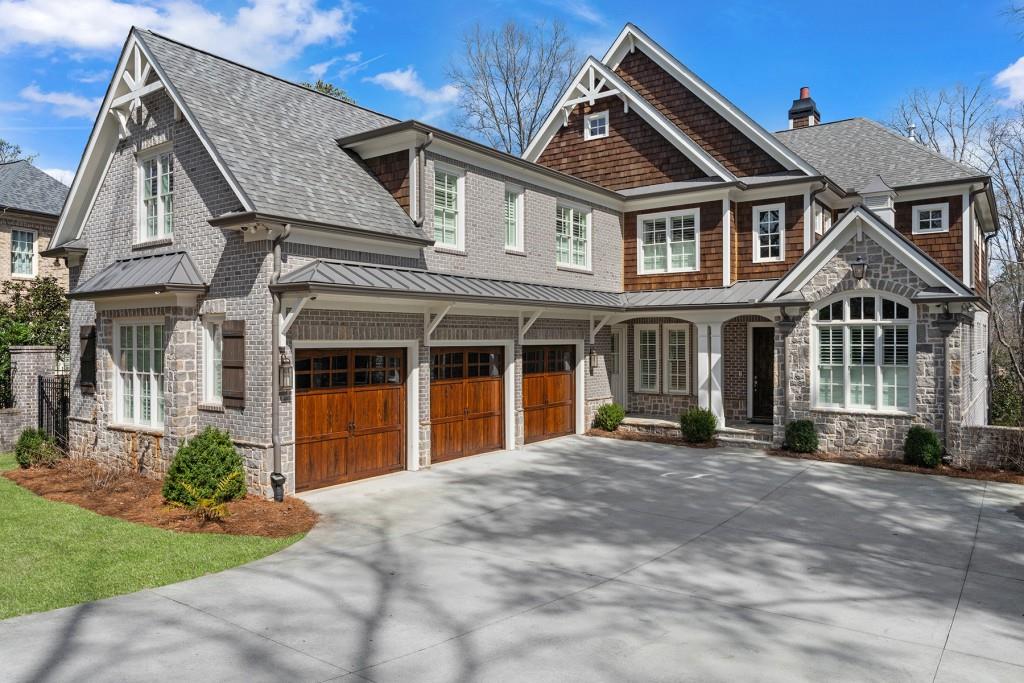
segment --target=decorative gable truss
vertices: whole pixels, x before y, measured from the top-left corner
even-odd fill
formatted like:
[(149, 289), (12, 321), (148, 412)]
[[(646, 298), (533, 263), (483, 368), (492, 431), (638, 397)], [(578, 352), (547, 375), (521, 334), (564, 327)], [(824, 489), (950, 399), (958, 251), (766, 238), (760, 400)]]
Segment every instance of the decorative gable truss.
[[(141, 105), (141, 98), (164, 88), (164, 83), (157, 77), (150, 82), (150, 78), (153, 74), (153, 66), (136, 40), (128, 47), (126, 63), (115, 76), (113, 87), (113, 97), (106, 112), (115, 119), (118, 125), (119, 139), (125, 139), (129, 134), (127, 124), (129, 119)], [(180, 121), (180, 112), (175, 104), (175, 119)]]
[(672, 123), (652, 105), (645, 100), (608, 67), (592, 57), (587, 59), (524, 153), (522, 158), (535, 163), (559, 129), (568, 123), (569, 115), (575, 107), (584, 104), (592, 105), (598, 100), (613, 97), (620, 98), (627, 112), (632, 111), (641, 117), (684, 155), (709, 176), (715, 176), (727, 181), (735, 181), (736, 177), (692, 139)]

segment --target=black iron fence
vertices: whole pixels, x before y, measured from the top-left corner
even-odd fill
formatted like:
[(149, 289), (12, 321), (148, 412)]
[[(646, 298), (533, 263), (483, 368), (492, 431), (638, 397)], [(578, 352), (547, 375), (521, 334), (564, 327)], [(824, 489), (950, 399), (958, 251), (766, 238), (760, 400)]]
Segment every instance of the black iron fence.
[(38, 428), (51, 436), (59, 447), (66, 451), (68, 446), (69, 406), (70, 402), (69, 389), (69, 377), (65, 375), (40, 376), (38, 378)]

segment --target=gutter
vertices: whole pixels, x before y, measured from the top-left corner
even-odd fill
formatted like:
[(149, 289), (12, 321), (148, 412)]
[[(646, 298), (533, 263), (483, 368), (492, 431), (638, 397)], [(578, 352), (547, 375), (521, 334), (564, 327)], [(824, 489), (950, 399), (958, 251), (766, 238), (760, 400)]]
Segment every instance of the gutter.
[(280, 429), (280, 372), (281, 350), (279, 341), (280, 329), (281, 297), (274, 287), (280, 278), (281, 270), (281, 244), (290, 236), (292, 228), (291, 224), (285, 224), (283, 232), (272, 241), (273, 266), (270, 282), (270, 288), (272, 299), (271, 339), (272, 343), (272, 372), (271, 438), (273, 454), (273, 467), (270, 477), (275, 502), (283, 502), (286, 476), (281, 472), (282, 464)]
[(421, 237), (392, 235), (342, 225), (300, 220), (256, 212), (236, 212), (224, 214), (207, 220), (209, 225), (220, 228), (231, 228), (258, 223), (284, 224), (294, 227), (322, 230), (380, 241), (392, 242), (420, 247), (433, 245), (434, 240)]

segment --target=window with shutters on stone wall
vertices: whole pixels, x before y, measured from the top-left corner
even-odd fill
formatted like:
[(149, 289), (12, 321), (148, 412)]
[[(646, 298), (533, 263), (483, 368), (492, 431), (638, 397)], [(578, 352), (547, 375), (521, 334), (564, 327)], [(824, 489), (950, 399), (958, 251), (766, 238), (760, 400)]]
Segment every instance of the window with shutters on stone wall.
[(164, 353), (165, 347), (164, 324), (155, 322), (119, 323), (115, 328), (115, 362), (116, 366), (115, 389), (115, 421), (120, 424), (162, 429), (164, 420)]

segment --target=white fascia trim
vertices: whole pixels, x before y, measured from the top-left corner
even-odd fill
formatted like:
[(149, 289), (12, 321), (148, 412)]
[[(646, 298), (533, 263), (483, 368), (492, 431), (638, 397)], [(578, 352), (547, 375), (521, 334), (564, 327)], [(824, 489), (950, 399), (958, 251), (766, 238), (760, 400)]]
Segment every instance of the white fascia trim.
[(973, 242), (974, 228), (973, 213), (971, 209), (971, 197), (969, 192), (964, 192), (962, 196), (962, 241), (963, 245), (962, 268), (963, 280), (967, 287), (973, 287)]
[(709, 175), (717, 176), (727, 181), (735, 181), (736, 177), (655, 108), (638, 94), (610, 69), (593, 58), (588, 58), (577, 75), (570, 84), (524, 153), (523, 158), (534, 163), (537, 160), (555, 134), (561, 127), (562, 110), (589, 69), (594, 69), (606, 81), (608, 86), (618, 91), (617, 95), (629, 104), (631, 108), (689, 159)]
[[(797, 263), (764, 297), (763, 302), (773, 302), (784, 293), (799, 289), (831, 259), (849, 240), (853, 239), (859, 229), (866, 229), (872, 238), (931, 286), (945, 286), (956, 295), (971, 296), (975, 295), (961, 283), (927, 261), (889, 227), (879, 223), (871, 214), (858, 206), (852, 209), (807, 253), (811, 256)], [(862, 226), (854, 226), (857, 219), (862, 222)]]
[(731, 286), (731, 253), (732, 223), (731, 202), (729, 198), (725, 197), (722, 201), (723, 251), (723, 287)]
[(810, 164), (777, 140), (766, 130), (690, 70), (633, 24), (627, 24), (620, 33), (601, 61), (611, 69), (616, 69), (626, 54), (638, 47), (657, 64), (729, 122), (754, 141), (763, 150), (789, 170), (800, 170), (809, 175), (819, 175), (818, 171)]

